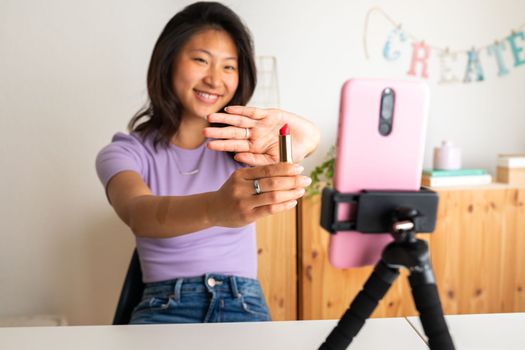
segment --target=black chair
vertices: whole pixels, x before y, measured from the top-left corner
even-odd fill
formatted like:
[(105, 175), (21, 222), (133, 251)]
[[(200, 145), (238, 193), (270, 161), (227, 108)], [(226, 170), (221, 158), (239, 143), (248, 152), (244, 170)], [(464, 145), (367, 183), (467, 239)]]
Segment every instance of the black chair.
[(129, 323), (133, 309), (141, 300), (145, 286), (142, 280), (142, 274), (139, 257), (136, 249), (135, 249), (132, 256), (120, 295), (113, 321), (113, 325), (124, 325)]

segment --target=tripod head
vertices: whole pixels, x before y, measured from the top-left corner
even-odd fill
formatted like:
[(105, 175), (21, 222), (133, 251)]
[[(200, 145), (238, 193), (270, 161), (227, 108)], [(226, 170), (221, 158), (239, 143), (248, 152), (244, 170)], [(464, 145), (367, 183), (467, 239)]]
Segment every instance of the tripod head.
[(412, 208), (401, 207), (395, 209), (392, 215), (392, 224), (390, 232), (396, 242), (415, 242), (416, 239), (415, 234), (416, 234), (415, 230), (416, 224), (415, 225), (416, 218), (422, 216), (417, 210)]

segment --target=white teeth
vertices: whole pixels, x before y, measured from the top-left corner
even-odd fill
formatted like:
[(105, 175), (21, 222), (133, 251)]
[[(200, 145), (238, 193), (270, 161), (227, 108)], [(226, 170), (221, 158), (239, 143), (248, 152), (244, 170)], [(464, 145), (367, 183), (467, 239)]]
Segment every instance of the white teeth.
[(210, 94), (198, 91), (196, 91), (197, 94), (202, 97), (208, 100), (216, 100), (219, 96), (215, 94)]

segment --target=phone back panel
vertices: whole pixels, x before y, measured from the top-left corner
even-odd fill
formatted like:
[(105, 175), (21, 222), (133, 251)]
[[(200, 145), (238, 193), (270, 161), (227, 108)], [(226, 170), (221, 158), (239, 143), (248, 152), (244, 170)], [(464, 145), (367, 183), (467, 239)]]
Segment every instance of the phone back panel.
[[(353, 79), (346, 82), (342, 89), (334, 174), (334, 188), (339, 192), (353, 193), (365, 190), (419, 190), (422, 168), (428, 97), (428, 90), (424, 82), (369, 79)], [(349, 231), (343, 231), (330, 236), (329, 251), (329, 259), (332, 265), (339, 268), (356, 267), (378, 263), (384, 246), (392, 240), (390, 234), (365, 234)], [(381, 135), (378, 130), (381, 94), (386, 87), (393, 89), (395, 93), (394, 113), (391, 133), (387, 136)], [(346, 220), (353, 216), (356, 209), (347, 204), (339, 206), (339, 220)]]

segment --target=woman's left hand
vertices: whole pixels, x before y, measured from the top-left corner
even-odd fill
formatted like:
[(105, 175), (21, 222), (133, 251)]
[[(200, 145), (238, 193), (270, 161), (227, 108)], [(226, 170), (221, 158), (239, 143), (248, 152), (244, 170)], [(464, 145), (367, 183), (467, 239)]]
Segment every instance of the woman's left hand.
[(209, 142), (208, 147), (213, 150), (235, 152), (235, 160), (253, 166), (267, 165), (279, 162), (279, 130), (285, 123), (290, 126), (292, 141), (292, 156), (294, 162), (299, 162), (315, 150), (319, 144), (320, 134), (319, 129), (311, 122), (294, 114), (277, 109), (263, 109), (241, 106), (230, 106), (225, 109), (227, 113), (215, 113), (208, 116), (208, 121), (214, 123), (221, 123), (231, 125), (226, 127), (207, 127), (204, 132), (206, 137), (218, 139)]

